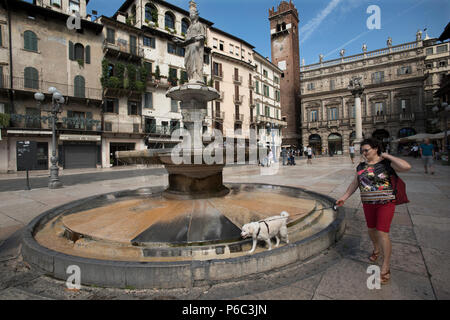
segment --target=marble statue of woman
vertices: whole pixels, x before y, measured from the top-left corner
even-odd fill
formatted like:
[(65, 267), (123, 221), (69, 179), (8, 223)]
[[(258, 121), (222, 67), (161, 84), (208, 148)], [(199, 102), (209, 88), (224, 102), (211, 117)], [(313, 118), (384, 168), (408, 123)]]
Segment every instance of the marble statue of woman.
[(199, 17), (195, 1), (190, 1), (190, 16), (191, 24), (187, 31), (186, 42), (174, 37), (173, 41), (186, 48), (185, 53), (185, 66), (189, 83), (200, 83), (204, 84), (203, 74), (204, 52), (204, 45), (206, 37), (206, 32), (204, 26), (199, 21)]

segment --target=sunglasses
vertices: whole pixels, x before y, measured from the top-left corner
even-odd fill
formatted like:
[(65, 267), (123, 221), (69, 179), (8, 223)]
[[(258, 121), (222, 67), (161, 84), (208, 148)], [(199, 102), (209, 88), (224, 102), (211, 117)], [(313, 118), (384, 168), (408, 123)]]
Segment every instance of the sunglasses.
[(366, 153), (370, 151), (372, 149), (361, 149), (361, 154), (364, 153)]

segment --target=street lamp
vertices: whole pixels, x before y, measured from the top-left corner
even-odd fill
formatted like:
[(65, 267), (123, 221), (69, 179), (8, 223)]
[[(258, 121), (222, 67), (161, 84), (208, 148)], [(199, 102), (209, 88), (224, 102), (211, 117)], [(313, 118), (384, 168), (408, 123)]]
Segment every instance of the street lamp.
[(440, 108), (443, 112), (444, 116), (445, 129), (444, 134), (444, 145), (445, 143), (444, 149), (446, 149), (447, 153), (447, 163), (450, 164), (450, 157), (449, 159), (450, 151), (450, 145), (448, 139), (448, 133), (447, 135), (448, 127), (447, 118), (448, 114), (450, 111), (450, 107), (447, 102), (442, 102), (441, 104), (441, 108), (437, 105), (432, 108), (432, 111), (437, 114), (440, 110)]
[[(49, 189), (54, 189), (61, 188), (62, 184), (59, 179), (58, 172), (59, 174), (58, 159), (56, 152), (57, 145), (56, 142), (56, 121), (58, 117), (58, 113), (62, 112), (59, 105), (65, 102), (63, 95), (54, 87), (49, 87), (48, 91), (52, 96), (52, 108), (50, 112), (52, 116), (51, 115), (52, 133), (52, 152), (50, 173), (49, 184)], [(35, 100), (37, 100), (39, 106), (44, 100), (46, 96), (42, 93), (39, 92), (34, 95)]]

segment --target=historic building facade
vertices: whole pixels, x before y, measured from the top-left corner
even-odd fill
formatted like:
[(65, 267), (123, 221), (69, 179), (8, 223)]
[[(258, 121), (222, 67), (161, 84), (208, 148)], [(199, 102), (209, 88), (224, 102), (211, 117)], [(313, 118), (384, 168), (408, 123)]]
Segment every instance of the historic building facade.
[(208, 45), (212, 46), (211, 63), (212, 86), (220, 93), (220, 98), (212, 103), (212, 113), (214, 121), (213, 128), (222, 131), (223, 136), (241, 138), (248, 138), (251, 121), (251, 113), (254, 107), (253, 102), (253, 92), (254, 86), (252, 82), (255, 69), (253, 53), (253, 46), (243, 40), (211, 26), (208, 33)]
[[(426, 131), (427, 119), (427, 111), (425, 106), (428, 101), (424, 90), (427, 76), (425, 64), (429, 42), (422, 40), (422, 34), (420, 30), (416, 35), (416, 41), (393, 46), (392, 40), (388, 39), (386, 48), (368, 52), (364, 44), (362, 54), (346, 57), (345, 52), (341, 50), (341, 58), (324, 62), (320, 55), (318, 63), (301, 67), (301, 83), (302, 137), (303, 145), (311, 145), (314, 149), (316, 154), (348, 154), (348, 147), (355, 138), (354, 99), (347, 88), (352, 77), (361, 77), (365, 87), (362, 102), (363, 137), (375, 137), (383, 141), (385, 146), (389, 145), (391, 151), (396, 153), (398, 145), (393, 140)], [(448, 57), (448, 48), (445, 53), (440, 53)]]
[(256, 70), (253, 81), (254, 91), (253, 102), (251, 112), (251, 123), (255, 125), (252, 127), (258, 130), (258, 139), (263, 146), (270, 147), (275, 155), (279, 155), (281, 150), (282, 140), (281, 131), (287, 126), (287, 122), (281, 118), (282, 113), (281, 104), (281, 93), (280, 84), (283, 74), (281, 70), (257, 52), (255, 50), (254, 54)]
[[(68, 9), (76, 11), (77, 7), (69, 7), (69, 1), (39, 1), (40, 5), (34, 5), (27, 2), (3, 0), (0, 7), (1, 46), (0, 51), (0, 112), (7, 115), (8, 120), (2, 131), (2, 139), (0, 143), (0, 172), (6, 172), (29, 169), (48, 169), (50, 164), (51, 144), (51, 130), (48, 111), (51, 107), (51, 96), (48, 92), (48, 87), (55, 87), (66, 99), (61, 108), (57, 125), (59, 138), (57, 151), (62, 168), (95, 167), (101, 163), (101, 116), (102, 92), (98, 76), (101, 72), (101, 66), (94, 58), (102, 56), (101, 37), (102, 26), (89, 20), (87, 16), (83, 15), (81, 21), (82, 31), (67, 29)], [(20, 151), (23, 144), (33, 145), (34, 157), (30, 163), (23, 163), (23, 155)], [(39, 105), (33, 96), (38, 92), (46, 94), (45, 101)], [(79, 11), (83, 14), (86, 1), (81, 1)]]
[[(176, 42), (184, 40), (190, 23), (189, 12), (162, 0), (126, 0), (112, 17), (101, 16), (93, 20), (86, 10), (87, 0), (37, 0), (32, 3), (12, 0), (0, 0), (0, 113), (1, 119), (0, 172), (13, 172), (25, 169), (18, 158), (17, 145), (30, 142), (37, 146), (35, 163), (31, 169), (48, 169), (51, 155), (51, 130), (46, 111), (50, 106), (50, 94), (41, 106), (33, 97), (36, 92), (46, 93), (50, 86), (56, 87), (63, 95), (66, 101), (61, 110), (57, 127), (59, 165), (63, 168), (91, 168), (121, 165), (115, 157), (115, 151), (173, 147), (178, 141), (171, 141), (172, 132), (183, 125), (179, 103), (166, 97), (166, 92), (170, 87), (182, 84), (188, 80), (184, 67), (184, 48)], [(282, 94), (280, 69), (258, 56), (260, 63), (256, 63), (254, 47), (245, 41), (212, 26), (212, 22), (199, 18), (206, 31), (204, 63), (204, 81), (221, 93), (220, 98), (208, 104), (208, 113), (203, 125), (203, 131), (207, 136), (215, 129), (220, 129), (225, 137), (229, 132), (234, 138), (236, 130), (243, 130), (236, 137), (248, 137), (248, 130), (252, 127), (282, 126)], [(81, 29), (68, 29), (67, 22), (75, 12), (80, 17)], [(264, 85), (270, 86), (268, 93), (264, 94)], [(260, 99), (256, 108), (256, 95)], [(258, 80), (258, 92), (254, 92)]]

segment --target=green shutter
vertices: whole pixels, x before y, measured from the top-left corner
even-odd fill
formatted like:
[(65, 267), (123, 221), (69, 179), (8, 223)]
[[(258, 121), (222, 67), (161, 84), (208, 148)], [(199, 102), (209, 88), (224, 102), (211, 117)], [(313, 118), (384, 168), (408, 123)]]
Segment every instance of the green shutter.
[(114, 113), (118, 114), (119, 112), (119, 103), (118, 99), (115, 99), (114, 102)]
[(74, 46), (73, 42), (69, 41), (69, 60), (73, 60), (71, 61), (75, 60), (74, 55)]
[(92, 112), (86, 112), (86, 119), (87, 127), (86, 125), (87, 130), (92, 131), (93, 129), (93, 127), (92, 122), (88, 121), (90, 120), (94, 117), (93, 116)]
[(24, 49), (30, 50), (30, 36), (28, 31), (25, 31), (24, 34)]
[(85, 98), (85, 81), (83, 77), (81, 76), (76, 76), (74, 80), (74, 96), (76, 97)]
[(91, 63), (90, 60), (91, 60), (90, 57), (90, 47), (88, 44), (85, 48), (85, 60), (86, 64), (90, 64)]

